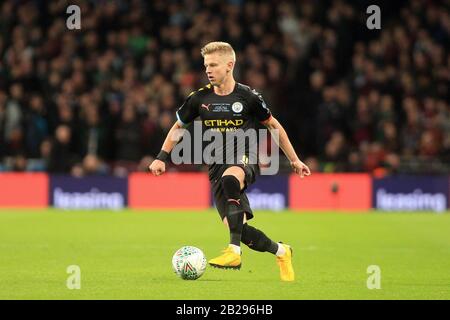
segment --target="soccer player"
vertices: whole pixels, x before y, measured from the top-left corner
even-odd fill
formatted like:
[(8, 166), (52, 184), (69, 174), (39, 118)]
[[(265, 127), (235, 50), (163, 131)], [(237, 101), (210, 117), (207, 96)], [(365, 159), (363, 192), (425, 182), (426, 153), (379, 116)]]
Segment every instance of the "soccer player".
[[(284, 129), (271, 113), (260, 94), (247, 86), (236, 82), (233, 76), (233, 70), (236, 61), (234, 49), (226, 42), (211, 42), (201, 49), (207, 76), (210, 83), (204, 87), (190, 94), (183, 104), (176, 112), (177, 120), (169, 132), (158, 155), (148, 168), (152, 174), (159, 176), (165, 172), (165, 162), (179, 139), (175, 134), (176, 130), (185, 127), (199, 116), (203, 126), (208, 129), (216, 130), (224, 135), (229, 131), (256, 129), (256, 120), (267, 127), (269, 131), (278, 130), (279, 138), (279, 145), (289, 160), (293, 171), (302, 177), (310, 175), (310, 170), (299, 158), (294, 150)], [(245, 192), (246, 188), (255, 181), (256, 176), (261, 173), (257, 163), (248, 162), (252, 155), (249, 146), (239, 146), (244, 148), (244, 154), (242, 158), (224, 162), (209, 164), (209, 179), (211, 183), (217, 208), (224, 224), (228, 227), (230, 234), (230, 243), (221, 255), (209, 261), (210, 266), (227, 269), (241, 269), (241, 253), (240, 242), (244, 243), (251, 249), (261, 252), (269, 252), (275, 255), (280, 269), (280, 276), (282, 281), (293, 281), (295, 277), (294, 270), (292, 266), (292, 248), (287, 244), (274, 242), (261, 231), (249, 225), (247, 221), (254, 217)], [(234, 146), (234, 140), (231, 144), (224, 139), (223, 151)]]

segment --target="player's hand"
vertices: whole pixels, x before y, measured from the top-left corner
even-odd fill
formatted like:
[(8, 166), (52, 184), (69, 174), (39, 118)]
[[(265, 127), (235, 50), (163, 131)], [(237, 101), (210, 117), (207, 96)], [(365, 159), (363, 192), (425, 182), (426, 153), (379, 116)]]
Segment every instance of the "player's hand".
[(311, 174), (310, 170), (306, 164), (299, 160), (297, 160), (292, 162), (291, 161), (291, 166), (295, 173), (300, 175), (301, 178), (305, 177), (303, 176), (308, 176)]
[(166, 170), (164, 161), (158, 160), (157, 159), (153, 161), (149, 167), (150, 172), (155, 176), (157, 176), (162, 175), (165, 171)]

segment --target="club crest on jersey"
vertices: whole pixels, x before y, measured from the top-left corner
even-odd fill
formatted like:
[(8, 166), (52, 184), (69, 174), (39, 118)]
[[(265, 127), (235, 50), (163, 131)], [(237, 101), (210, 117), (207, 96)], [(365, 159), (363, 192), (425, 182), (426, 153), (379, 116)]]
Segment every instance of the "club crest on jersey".
[(243, 108), (243, 107), (242, 103), (238, 102), (236, 102), (232, 104), (232, 110), (237, 113), (238, 113), (242, 112)]

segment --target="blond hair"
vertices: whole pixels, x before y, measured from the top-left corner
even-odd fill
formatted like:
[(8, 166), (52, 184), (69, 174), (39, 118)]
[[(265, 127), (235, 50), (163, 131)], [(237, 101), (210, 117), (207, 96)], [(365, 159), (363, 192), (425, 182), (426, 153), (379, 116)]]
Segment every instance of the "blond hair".
[(233, 62), (237, 61), (236, 60), (236, 57), (235, 52), (231, 45), (229, 43), (223, 42), (211, 42), (207, 44), (201, 49), (201, 54), (203, 58), (205, 55), (217, 52), (224, 54), (231, 55)]

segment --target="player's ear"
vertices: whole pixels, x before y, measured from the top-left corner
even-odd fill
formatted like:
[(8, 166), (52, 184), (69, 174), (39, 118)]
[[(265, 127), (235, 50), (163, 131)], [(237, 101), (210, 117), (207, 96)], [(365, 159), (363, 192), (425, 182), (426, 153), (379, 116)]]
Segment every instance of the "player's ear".
[(234, 62), (232, 61), (228, 61), (227, 65), (228, 69), (227, 67), (227, 72), (231, 72), (232, 71), (234, 66)]

